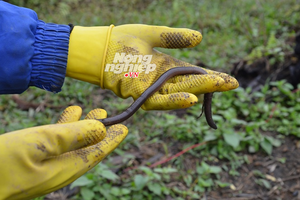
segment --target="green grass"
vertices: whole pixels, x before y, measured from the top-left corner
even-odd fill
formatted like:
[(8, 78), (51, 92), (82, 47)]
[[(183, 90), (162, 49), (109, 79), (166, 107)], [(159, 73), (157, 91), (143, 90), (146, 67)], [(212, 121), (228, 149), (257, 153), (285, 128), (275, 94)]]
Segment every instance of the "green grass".
[[(218, 126), (218, 130), (211, 130), (206, 123), (203, 116), (200, 120), (196, 119), (201, 109), (201, 104), (188, 109), (188, 115), (178, 119), (172, 112), (153, 111), (149, 112), (139, 110), (130, 123), (126, 123), (129, 129), (129, 135), (114, 153), (124, 156), (124, 162), (131, 159), (125, 153), (130, 149), (155, 144), (163, 146), (167, 156), (170, 147), (180, 142), (179, 150), (206, 140), (207, 144), (196, 148), (170, 162), (164, 167), (159, 166), (154, 168), (142, 167), (129, 171), (125, 176), (113, 174), (110, 157), (73, 184), (81, 186), (81, 192), (76, 199), (99, 199), (103, 198), (116, 199), (161, 199), (169, 195), (177, 199), (200, 199), (202, 192), (231, 185), (220, 181), (220, 171), (227, 171), (233, 176), (239, 174), (236, 170), (240, 165), (247, 162), (244, 152), (254, 153), (263, 150), (267, 155), (272, 153), (272, 149), (280, 145), (282, 140), (283, 136), (290, 135), (300, 136), (300, 122), (298, 115), (300, 108), (300, 92), (291, 92), (291, 86), (284, 82), (273, 82), (271, 88), (266, 86), (259, 92), (251, 93), (250, 89), (245, 90), (240, 88), (229, 92), (215, 94), (213, 100), (213, 117)], [(49, 22), (89, 26), (98, 25), (116, 25), (137, 23), (189, 28), (201, 31), (203, 35), (203, 42), (195, 48), (179, 50), (158, 49), (177, 58), (194, 64), (201, 61), (215, 70), (229, 72), (234, 63), (242, 59), (251, 60), (272, 55), (276, 62), (281, 62), (285, 53), (291, 52), (292, 48), (284, 42), (294, 34), (293, 28), (299, 24), (300, 14), (300, 6), (291, 0), (255, 1), (251, 0), (235, 1), (195, 1), (149, 1), (124, 1), (118, 0), (104, 1), (70, 0), (62, 1), (54, 0), (48, 1), (30, 0), (24, 1), (9, 1), (24, 6), (37, 10), (40, 19)], [(120, 99), (110, 92), (101, 95), (99, 87), (71, 79), (67, 79), (62, 91), (56, 95), (39, 89), (31, 88), (19, 96), (24, 100), (37, 103), (45, 101), (49, 105), (61, 105), (62, 109), (52, 109), (48, 107), (40, 111), (35, 110), (23, 111), (19, 110), (9, 95), (0, 95), (0, 109), (1, 133), (44, 124), (55, 123), (59, 115), (66, 106), (75, 104), (82, 106), (85, 114), (92, 109), (98, 107), (105, 107), (110, 116), (120, 112), (130, 104), (131, 100), (124, 100)], [(199, 162), (195, 163), (194, 170), (185, 168), (185, 157), (198, 158)], [(229, 165), (216, 166), (219, 159), (229, 160)], [(170, 182), (180, 181), (183, 187), (171, 186)], [(269, 132), (278, 133), (274, 135), (265, 134)], [(265, 184), (260, 179), (257, 184)], [(102, 98), (100, 102), (95, 101)]]

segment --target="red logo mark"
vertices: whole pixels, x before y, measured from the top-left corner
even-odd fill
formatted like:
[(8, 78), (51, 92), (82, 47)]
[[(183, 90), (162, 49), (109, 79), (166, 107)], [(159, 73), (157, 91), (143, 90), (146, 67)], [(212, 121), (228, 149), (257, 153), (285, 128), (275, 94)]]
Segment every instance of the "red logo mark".
[(139, 72), (128, 72), (130, 73), (126, 73), (125, 72), (124, 77), (137, 78), (139, 76)]

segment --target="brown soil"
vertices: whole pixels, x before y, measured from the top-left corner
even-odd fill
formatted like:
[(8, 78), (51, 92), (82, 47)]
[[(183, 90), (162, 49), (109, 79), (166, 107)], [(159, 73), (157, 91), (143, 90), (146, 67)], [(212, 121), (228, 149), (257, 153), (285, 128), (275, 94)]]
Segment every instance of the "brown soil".
[[(207, 194), (207, 200), (222, 199), (232, 199), (240, 200), (253, 199), (276, 200), (281, 199), (286, 200), (295, 199), (300, 199), (300, 155), (299, 140), (294, 137), (290, 136), (285, 138), (284, 143), (279, 147), (274, 149), (270, 157), (263, 153), (259, 153), (247, 156), (250, 162), (251, 163), (242, 165), (237, 171), (241, 174), (238, 176), (232, 176), (225, 172), (222, 173), (221, 180), (225, 182), (229, 182), (235, 185), (236, 191), (229, 188), (221, 188)], [(254, 170), (258, 170), (265, 175), (270, 175), (264, 178), (272, 185), (269, 189), (255, 182), (261, 177), (255, 175)], [(279, 162), (280, 158), (286, 158), (285, 163)]]

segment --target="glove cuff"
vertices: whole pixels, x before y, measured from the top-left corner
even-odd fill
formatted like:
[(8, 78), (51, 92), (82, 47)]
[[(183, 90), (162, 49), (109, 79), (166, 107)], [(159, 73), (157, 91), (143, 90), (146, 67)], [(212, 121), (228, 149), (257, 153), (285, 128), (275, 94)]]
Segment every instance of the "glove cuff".
[(45, 90), (55, 92), (55, 93), (60, 91), (64, 81), (66, 70), (68, 51), (70, 28), (68, 25), (61, 25), (42, 22), (44, 21), (39, 20), (37, 25), (36, 34), (35, 32), (34, 54), (31, 60), (32, 68), (31, 77), (29, 85), (38, 87)]
[(101, 86), (101, 88), (104, 88), (103, 83), (103, 75), (105, 60), (107, 49), (109, 42), (112, 28), (115, 26), (113, 25), (109, 26), (103, 27), (87, 27), (75, 26), (71, 33), (69, 47), (69, 51), (67, 67), (66, 75), (73, 78)]

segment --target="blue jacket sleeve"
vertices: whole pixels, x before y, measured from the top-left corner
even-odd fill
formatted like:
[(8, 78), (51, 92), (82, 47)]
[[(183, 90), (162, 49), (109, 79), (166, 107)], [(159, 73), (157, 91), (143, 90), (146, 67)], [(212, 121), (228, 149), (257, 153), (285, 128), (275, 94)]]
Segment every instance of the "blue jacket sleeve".
[(70, 28), (68, 25), (59, 25), (50, 23), (46, 23), (38, 19), (37, 14), (32, 10), (15, 6), (0, 0), (0, 94), (12, 94), (21, 93), (31, 86), (35, 86), (55, 93), (61, 91), (65, 76), (67, 63)]

